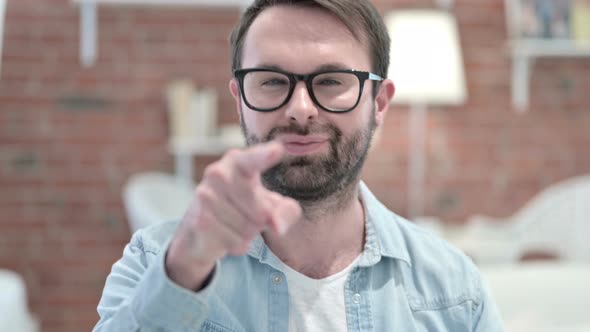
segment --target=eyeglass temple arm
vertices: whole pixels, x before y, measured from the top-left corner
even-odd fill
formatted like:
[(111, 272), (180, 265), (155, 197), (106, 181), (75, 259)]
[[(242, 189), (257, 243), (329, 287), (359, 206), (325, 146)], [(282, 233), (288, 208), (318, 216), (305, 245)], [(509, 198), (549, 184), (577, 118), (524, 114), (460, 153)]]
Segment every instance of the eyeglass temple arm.
[(370, 73), (369, 71), (369, 80), (381, 81), (385, 80), (383, 78), (373, 73)]

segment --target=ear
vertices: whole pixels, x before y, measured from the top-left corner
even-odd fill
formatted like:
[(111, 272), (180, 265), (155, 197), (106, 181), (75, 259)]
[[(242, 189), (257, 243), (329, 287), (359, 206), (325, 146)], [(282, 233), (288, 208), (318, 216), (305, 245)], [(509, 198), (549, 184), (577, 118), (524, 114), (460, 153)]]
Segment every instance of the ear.
[(239, 89), (238, 82), (235, 78), (232, 78), (229, 82), (229, 88), (230, 92), (234, 99), (236, 104), (236, 111), (241, 118), (240, 106), (241, 102), (240, 92)]
[(375, 108), (376, 106), (375, 115), (375, 119), (379, 127), (383, 123), (385, 115), (389, 108), (389, 104), (393, 97), (395, 92), (395, 86), (392, 80), (386, 79), (381, 82), (378, 93), (375, 99)]

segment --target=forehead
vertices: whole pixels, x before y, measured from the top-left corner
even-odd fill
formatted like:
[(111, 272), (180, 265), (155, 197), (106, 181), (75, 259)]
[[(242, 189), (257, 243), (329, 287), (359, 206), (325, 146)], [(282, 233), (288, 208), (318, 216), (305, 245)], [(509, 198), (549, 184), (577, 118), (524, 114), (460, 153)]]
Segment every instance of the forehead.
[(339, 67), (361, 70), (370, 70), (370, 60), (368, 48), (364, 40), (358, 40), (343, 22), (337, 17), (324, 9), (289, 5), (277, 5), (265, 10), (254, 20), (245, 37), (242, 55), (242, 67), (247, 68), (269, 65), (297, 73), (307, 73), (328, 65), (335, 65)]

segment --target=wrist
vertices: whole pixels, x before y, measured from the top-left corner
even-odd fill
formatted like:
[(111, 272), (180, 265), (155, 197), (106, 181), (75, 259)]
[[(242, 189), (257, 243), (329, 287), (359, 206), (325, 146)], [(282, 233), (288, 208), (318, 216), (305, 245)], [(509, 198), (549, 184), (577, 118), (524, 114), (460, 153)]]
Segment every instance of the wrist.
[(212, 277), (215, 266), (215, 261), (209, 262), (192, 262), (188, 264), (185, 262), (180, 262), (170, 257), (170, 254), (168, 250), (165, 257), (165, 271), (168, 278), (181, 287), (194, 291), (200, 291), (208, 285)]

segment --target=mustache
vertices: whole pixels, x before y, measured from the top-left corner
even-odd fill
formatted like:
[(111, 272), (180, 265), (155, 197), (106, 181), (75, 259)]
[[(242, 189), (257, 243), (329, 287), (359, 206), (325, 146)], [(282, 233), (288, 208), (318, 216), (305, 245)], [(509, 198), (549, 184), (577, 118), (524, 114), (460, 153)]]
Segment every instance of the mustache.
[(265, 141), (269, 141), (274, 139), (280, 134), (294, 134), (304, 136), (312, 134), (324, 133), (328, 133), (332, 140), (338, 140), (342, 137), (342, 133), (340, 129), (331, 124), (325, 124), (323, 125), (315, 124), (304, 126), (298, 124), (293, 122), (286, 126), (280, 127), (276, 127), (271, 130), (265, 138)]

